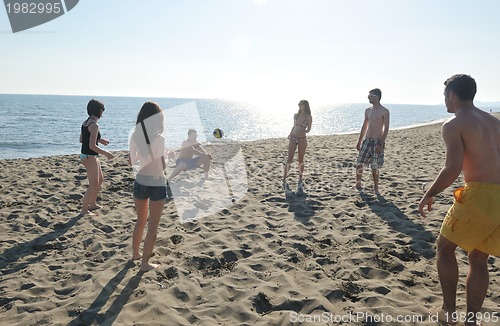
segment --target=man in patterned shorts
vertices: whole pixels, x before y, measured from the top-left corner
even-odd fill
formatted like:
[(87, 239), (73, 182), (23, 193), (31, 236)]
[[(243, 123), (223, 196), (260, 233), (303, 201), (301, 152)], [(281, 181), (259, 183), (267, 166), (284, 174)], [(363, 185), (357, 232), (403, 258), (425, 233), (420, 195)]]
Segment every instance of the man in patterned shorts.
[(388, 133), (390, 116), (389, 110), (380, 104), (381, 95), (381, 90), (377, 88), (370, 91), (368, 95), (368, 100), (373, 105), (365, 110), (365, 116), (357, 145), (357, 149), (359, 153), (357, 161), (356, 174), (356, 182), (355, 186), (357, 190), (362, 191), (362, 181), (363, 167), (367, 165), (371, 166), (374, 185), (373, 189), (375, 194), (379, 195), (379, 168), (383, 167), (384, 159), (384, 155), (385, 141)]

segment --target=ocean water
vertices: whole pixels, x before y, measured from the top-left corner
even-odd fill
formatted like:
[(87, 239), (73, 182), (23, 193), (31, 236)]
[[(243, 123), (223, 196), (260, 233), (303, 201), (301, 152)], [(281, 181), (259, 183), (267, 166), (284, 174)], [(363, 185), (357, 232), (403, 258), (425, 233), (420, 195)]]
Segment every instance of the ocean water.
[[(105, 104), (106, 110), (99, 123), (102, 136), (111, 142), (105, 149), (112, 151), (128, 149), (128, 134), (134, 126), (137, 115), (143, 103), (149, 100), (157, 102), (165, 111), (165, 123), (167, 127), (176, 131), (183, 139), (187, 134), (187, 129), (194, 127), (198, 130), (201, 140), (208, 141), (214, 140), (212, 134), (213, 128), (221, 128), (224, 132), (224, 138), (239, 141), (286, 137), (293, 124), (293, 115), (297, 110), (298, 106), (284, 107), (277, 105), (253, 104), (244, 102), (216, 99), (141, 98), (133, 97), (95, 97)], [(0, 94), (0, 159), (38, 157), (65, 154), (76, 154), (80, 152), (79, 134), (81, 124), (87, 117), (86, 106), (91, 97), (85, 96), (25, 95), (14, 95)], [(369, 107), (369, 103), (325, 105), (316, 107), (311, 103), (313, 122), (312, 135), (322, 135), (359, 132), (363, 119), (364, 108)], [(445, 119), (451, 116), (442, 105), (383, 104), (391, 111), (390, 129), (401, 128)], [(191, 114), (182, 114), (183, 110), (189, 110), (183, 108), (189, 108)]]

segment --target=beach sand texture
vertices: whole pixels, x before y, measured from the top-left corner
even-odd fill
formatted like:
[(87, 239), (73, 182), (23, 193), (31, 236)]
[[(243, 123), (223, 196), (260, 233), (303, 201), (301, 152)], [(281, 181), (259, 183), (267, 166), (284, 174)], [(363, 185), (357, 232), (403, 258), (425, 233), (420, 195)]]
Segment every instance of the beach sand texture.
[[(435, 199), (434, 210), (425, 219), (418, 216), (417, 205), (425, 189), (434, 179), (444, 163), (444, 148), (438, 124), (414, 128), (391, 131), (387, 141), (386, 162), (381, 172), (381, 198), (372, 195), (370, 170), (364, 173), (366, 192), (361, 194), (353, 190), (357, 135), (310, 136), (306, 159), (305, 179), (307, 196), (285, 197), (281, 189), (281, 180), (287, 145), (286, 138), (243, 143), (243, 152), (247, 170), (248, 190), (245, 196), (231, 207), (189, 223), (181, 223), (173, 201), (167, 204), (160, 224), (157, 242), (151, 262), (162, 264), (158, 269), (138, 275), (138, 262), (130, 262), (132, 237), (135, 215), (132, 197), (133, 177), (127, 164), (125, 152), (118, 152), (114, 160), (101, 160), (105, 179), (100, 195), (102, 206), (97, 217), (77, 217), (87, 184), (84, 168), (76, 155), (0, 161), (0, 325), (335, 325), (333, 317), (366, 312), (374, 316), (426, 315), (429, 308), (441, 304), (440, 289), (435, 263), (435, 240), (445, 214), (452, 203), (452, 190), (461, 184), (462, 178)], [(489, 257), (490, 285), (482, 311), (500, 315), (500, 258)], [(461, 312), (465, 312), (465, 294), (466, 254), (458, 248), (460, 274), (458, 306)], [(314, 323), (306, 316), (330, 314), (331, 321)], [(289, 180), (292, 189), (296, 189), (297, 172), (295, 160)], [(342, 325), (389, 325), (353, 321)], [(390, 325), (417, 325), (410, 321)]]

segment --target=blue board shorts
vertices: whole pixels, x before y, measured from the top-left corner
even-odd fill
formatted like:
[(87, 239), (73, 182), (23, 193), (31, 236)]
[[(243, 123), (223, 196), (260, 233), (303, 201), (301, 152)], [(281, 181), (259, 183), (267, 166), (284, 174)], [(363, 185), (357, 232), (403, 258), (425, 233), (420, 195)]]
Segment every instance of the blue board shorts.
[(142, 200), (149, 198), (152, 201), (165, 200), (167, 197), (167, 193), (166, 186), (146, 186), (134, 181), (133, 197), (137, 199)]
[(176, 160), (176, 166), (179, 166), (180, 163), (185, 163), (186, 165), (186, 170), (192, 170), (197, 168), (199, 163), (200, 157), (195, 157), (191, 159), (181, 158)]

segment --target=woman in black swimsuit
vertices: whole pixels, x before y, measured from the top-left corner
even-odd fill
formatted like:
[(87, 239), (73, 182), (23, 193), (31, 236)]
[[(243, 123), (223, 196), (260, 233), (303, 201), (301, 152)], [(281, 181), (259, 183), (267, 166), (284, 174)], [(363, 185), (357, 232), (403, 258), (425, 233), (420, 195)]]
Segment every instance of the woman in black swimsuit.
[(286, 180), (296, 150), (298, 147), (298, 167), (299, 173), (298, 192), (303, 192), (303, 184), (302, 180), (304, 168), (304, 157), (307, 146), (307, 141), (306, 134), (311, 130), (312, 120), (311, 112), (309, 104), (307, 100), (301, 100), (299, 103), (299, 111), (294, 116), (294, 125), (289, 136), (288, 155), (287, 161), (285, 167), (283, 179), (283, 187), (285, 191), (291, 191)]
[(87, 177), (89, 181), (89, 186), (83, 198), (83, 205), (81, 211), (81, 215), (96, 215), (91, 211), (101, 208), (101, 206), (97, 205), (96, 200), (103, 180), (103, 176), (101, 166), (98, 157), (99, 153), (105, 155), (108, 159), (112, 159), (114, 156), (109, 152), (102, 149), (97, 146), (98, 143), (105, 145), (109, 144), (109, 140), (102, 139), (99, 130), (98, 121), (102, 116), (105, 109), (103, 103), (93, 99), (89, 101), (87, 108), (87, 112), (89, 116), (83, 123), (81, 127), (80, 142), (82, 143), (80, 159), (87, 171)]

